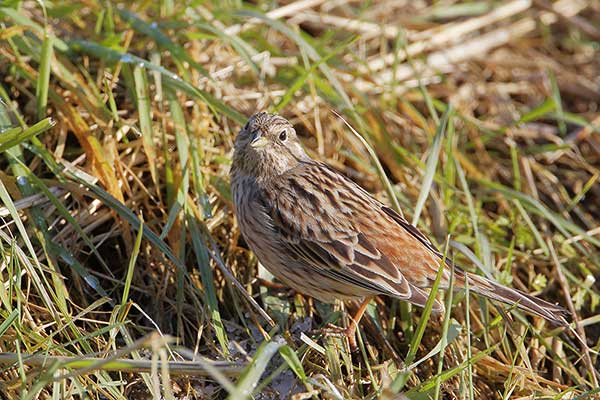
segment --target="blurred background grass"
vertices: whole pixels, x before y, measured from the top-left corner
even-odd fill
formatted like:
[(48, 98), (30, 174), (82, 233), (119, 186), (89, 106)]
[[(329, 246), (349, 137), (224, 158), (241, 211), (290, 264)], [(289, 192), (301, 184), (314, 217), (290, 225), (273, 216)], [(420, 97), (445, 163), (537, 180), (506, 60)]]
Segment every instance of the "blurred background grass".
[[(0, 394), (5, 398), (283, 398), (403, 398), (517, 398), (590, 398), (598, 394), (600, 235), (600, 3), (592, 1), (441, 1), (437, 2), (300, 0), (293, 2), (112, 1), (4, 1), (0, 2), (0, 302)], [(344, 339), (321, 334), (323, 325), (348, 323), (342, 306), (320, 304), (286, 289), (263, 284), (271, 278), (248, 250), (233, 219), (228, 173), (234, 136), (248, 116), (262, 110), (280, 113), (292, 121), (310, 155), (325, 161), (404, 213), (443, 248), (462, 266), (570, 308), (583, 343), (511, 308), (457, 292), (447, 300), (451, 314), (421, 318), (424, 311), (385, 297), (372, 304), (360, 328), (360, 352), (351, 355)], [(367, 142), (353, 134), (333, 111), (347, 119)]]

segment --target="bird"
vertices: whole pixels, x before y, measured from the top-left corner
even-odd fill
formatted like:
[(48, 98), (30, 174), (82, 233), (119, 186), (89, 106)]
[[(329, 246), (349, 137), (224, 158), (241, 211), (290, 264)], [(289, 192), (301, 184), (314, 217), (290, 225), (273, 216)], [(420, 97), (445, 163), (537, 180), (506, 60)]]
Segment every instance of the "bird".
[[(442, 268), (439, 288), (450, 288), (451, 272), (454, 267), (453, 289), (460, 290), (468, 286), (470, 291), (497, 301), (513, 305), (526, 312), (543, 318), (556, 326), (567, 326), (566, 311), (562, 307), (455, 266), (450, 258), (444, 256), (424, 234), (396, 211), (376, 199), (362, 187), (325, 163), (313, 159), (305, 152), (291, 123), (280, 115), (262, 112), (252, 115), (235, 138), (230, 176), (234, 209), (240, 230), (247, 244), (267, 270), (284, 284), (297, 291), (323, 302), (350, 301), (360, 304), (345, 333), (355, 347), (355, 331), (370, 301), (376, 296), (385, 295), (423, 307), (426, 303), (440, 267)], [(432, 312), (445, 313), (444, 304), (435, 297)]]

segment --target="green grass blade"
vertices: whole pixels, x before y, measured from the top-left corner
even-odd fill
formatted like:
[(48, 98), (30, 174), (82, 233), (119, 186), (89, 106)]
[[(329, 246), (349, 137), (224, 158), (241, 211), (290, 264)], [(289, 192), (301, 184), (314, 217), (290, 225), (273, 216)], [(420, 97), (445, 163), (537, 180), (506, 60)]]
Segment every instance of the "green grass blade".
[[(26, 26), (30, 28), (34, 31), (42, 38), (44, 34), (44, 28), (34, 21), (16, 10), (12, 8), (6, 7), (0, 7), (0, 15), (8, 18), (14, 21), (18, 25), (22, 25)], [(68, 46), (62, 39), (56, 38), (51, 42), (55, 48), (60, 51), (68, 51)]]
[(454, 289), (454, 282), (455, 270), (454, 265), (452, 266), (449, 283), (449, 288), (446, 292), (446, 302), (445, 306), (446, 310), (443, 323), (440, 342), (440, 354), (438, 364), (437, 374), (440, 378), (436, 384), (434, 394), (434, 398), (435, 400), (439, 399), (441, 387), (441, 375), (443, 371), (444, 363), (444, 353), (446, 348), (452, 340), (452, 336), (456, 337), (460, 331), (460, 324), (455, 324), (453, 332), (449, 336), (450, 322), (450, 317), (451, 313)]
[(204, 240), (204, 235), (197, 222), (194, 215), (188, 213), (187, 221), (190, 231), (190, 235), (192, 239), (192, 243), (196, 258), (197, 266), (200, 272), (204, 290), (205, 303), (209, 310), (212, 321), (211, 326), (220, 345), (223, 354), (229, 354), (227, 336), (219, 310), (214, 282), (213, 273), (210, 264), (209, 251)]
[[(216, 27), (205, 23), (197, 22), (193, 24), (201, 29), (206, 30), (216, 35), (218, 38), (231, 44), (234, 49), (245, 61), (249, 65), (256, 76), (260, 76), (260, 72), (258, 67), (251, 57), (259, 53), (246, 42), (237, 36), (228, 34), (224, 32)], [(189, 34), (190, 39), (194, 38), (194, 34)]]
[(115, 63), (120, 62), (134, 65), (158, 72), (163, 76), (168, 84), (183, 91), (187, 94), (206, 103), (213, 111), (217, 115), (221, 113), (241, 124), (245, 123), (246, 119), (243, 115), (221, 102), (209, 93), (195, 87), (181, 78), (177, 74), (173, 73), (162, 67), (134, 55), (117, 51), (90, 41), (82, 40), (74, 40), (69, 42), (69, 46), (73, 51), (86, 53), (107, 61)]
[(354, 135), (363, 145), (366, 149), (375, 164), (379, 176), (385, 187), (393, 207), (403, 218), (404, 216), (402, 210), (392, 185), (388, 178), (382, 165), (377, 155), (373, 149), (364, 137), (359, 133), (340, 115), (334, 111), (333, 112), (336, 116), (341, 119)]
[(466, 360), (457, 366), (444, 371), (442, 374), (433, 376), (428, 380), (422, 383), (416, 387), (411, 389), (405, 393), (408, 398), (417, 393), (426, 392), (435, 388), (435, 386), (448, 380), (460, 373), (469, 365), (473, 365), (495, 351), (497, 346), (492, 346), (478, 352), (473, 357)]
[(564, 136), (567, 130), (566, 126), (564, 113), (563, 109), (561, 96), (556, 79), (555, 75), (550, 71), (548, 72), (550, 80), (552, 93), (552, 97), (555, 105), (555, 110), (558, 117), (558, 121), (559, 129), (560, 133)]
[(0, 134), (0, 153), (1, 153), (41, 133), (46, 131), (54, 126), (57, 123), (51, 118), (46, 118), (25, 129), (17, 127), (6, 130)]
[(412, 225), (417, 226), (419, 218), (429, 194), (435, 174), (444, 137), (446, 133), (446, 128), (453, 112), (451, 106), (449, 106), (443, 115), (433, 141), (426, 165), (425, 174), (413, 216), (413, 220)]
[(467, 205), (469, 212), (470, 221), (473, 228), (473, 233), (475, 238), (476, 250), (476, 254), (479, 255), (483, 246), (481, 236), (479, 232), (479, 222), (478, 211), (476, 208), (472, 193), (470, 189), (463, 169), (458, 159), (454, 157), (454, 164), (456, 169), (460, 184), (466, 199)]
[(550, 98), (544, 101), (543, 103), (526, 113), (518, 120), (517, 124), (520, 124), (537, 120), (545, 116), (556, 109), (555, 103), (554, 99)]
[[(422, 315), (410, 345), (409, 351), (404, 362), (407, 366), (411, 365), (416, 357), (417, 351), (422, 339), (434, 304), (436, 300), (437, 295), (441, 280), (445, 270), (446, 260), (448, 249), (448, 241), (446, 244), (444, 253), (437, 272), (435, 280), (432, 284), (430, 293), (422, 313)], [(391, 390), (396, 393), (403, 389), (409, 378), (410, 371), (406, 371), (398, 374), (391, 385)]]
[(571, 222), (551, 211), (539, 201), (528, 195), (508, 188), (498, 183), (489, 181), (484, 179), (480, 179), (479, 182), (484, 185), (489, 187), (495, 191), (503, 194), (509, 198), (513, 198), (517, 199), (532, 212), (545, 218), (549, 221), (564, 235), (568, 237), (572, 234), (577, 235), (581, 235), (583, 239), (596, 246), (600, 247), (600, 240), (587, 234), (587, 232), (572, 222)]
[(124, 316), (125, 306), (129, 298), (129, 293), (131, 285), (136, 262), (139, 254), (143, 236), (143, 221), (140, 217), (140, 220), (138, 230), (130, 258), (125, 279), (118, 320), (122, 320), (122, 316)]
[(290, 346), (284, 345), (279, 349), (279, 353), (284, 360), (285, 360), (289, 367), (303, 383), (307, 381), (307, 375), (297, 354)]
[(20, 312), (19, 309), (15, 308), (8, 316), (5, 316), (3, 312), (1, 313), (0, 314), (4, 317), (4, 321), (0, 324), (0, 337), (2, 337), (8, 329), (19, 316)]
[[(28, 233), (4, 184), (0, 178), (0, 199), (9, 212), (29, 253), (30, 257), (33, 262), (33, 265), (30, 264), (29, 260), (25, 255), (25, 253), (17, 254), (23, 263), (25, 263), (34, 285), (42, 298), (45, 305), (51, 312), (54, 316), (58, 315), (50, 294), (46, 289), (45, 282), (43, 278), (34, 270), (34, 266), (37, 271), (44, 271), (40, 263)], [(12, 241), (7, 234), (0, 230), (0, 235), (5, 241), (10, 242)]]
[(52, 48), (53, 37), (47, 33), (45, 33), (43, 38), (38, 76), (36, 84), (36, 96), (37, 116), (39, 120), (45, 117), (47, 113), (47, 105), (51, 65), (53, 54), (53, 46)]
[[(466, 310), (465, 315), (465, 324), (467, 339), (467, 359), (470, 360), (473, 358), (472, 352), (471, 331), (470, 306), (470, 292), (469, 281), (468, 278), (465, 282), (465, 306)], [(472, 362), (469, 362), (466, 367), (467, 371), (468, 386), (469, 400), (474, 400), (473, 370)]]
[(273, 107), (273, 112), (277, 113), (286, 106), (290, 102), (297, 91), (299, 91), (306, 82), (310, 76), (314, 74), (321, 65), (327, 62), (343, 50), (348, 48), (352, 44), (356, 42), (359, 38), (355, 38), (341, 45), (332, 50), (329, 54), (311, 65), (310, 68), (297, 77), (278, 103)]
[(159, 188), (158, 175), (156, 169), (156, 154), (154, 140), (154, 131), (152, 125), (152, 120), (149, 93), (149, 86), (145, 69), (136, 65), (133, 70), (135, 89), (142, 139), (143, 147), (147, 157), (152, 178), (155, 187)]
[(265, 342), (260, 346), (255, 354), (251, 363), (246, 368), (240, 377), (234, 391), (230, 393), (228, 399), (233, 400), (241, 400), (251, 398), (253, 392), (272, 357), (277, 353), (279, 349), (284, 343), (274, 339), (273, 341)]
[(145, 35), (153, 39), (158, 46), (163, 48), (169, 51), (173, 57), (184, 61), (188, 63), (203, 75), (209, 77), (208, 71), (193, 59), (185, 50), (185, 49), (176, 44), (166, 35), (159, 29), (157, 23), (155, 22), (149, 24), (132, 12), (120, 7), (116, 9), (121, 18), (130, 23), (132, 28), (144, 35)]
[(54, 193), (45, 185), (43, 181), (36, 176), (26, 165), (19, 160), (16, 161), (26, 173), (27, 178), (33, 186), (42, 192), (57, 210), (61, 217), (65, 219), (81, 237), (85, 243), (92, 251), (106, 271), (110, 272), (110, 269), (99, 252), (91, 239), (84, 231), (80, 225)]
[[(80, 173), (75, 173), (72, 171), (66, 171), (67, 176), (89, 189), (100, 200), (110, 208), (114, 210), (135, 229), (138, 229), (139, 218), (126, 206), (120, 202), (106, 191), (95, 184), (92, 184), (87, 176), (83, 177)], [(143, 225), (143, 230), (144, 238), (154, 245), (172, 262), (179, 268), (186, 270), (185, 266), (174, 254), (169, 246), (154, 232), (146, 225)]]
[[(245, 17), (253, 17), (258, 19), (290, 38), (299, 45), (313, 61), (318, 61), (322, 58), (318, 53), (308, 42), (282, 22), (272, 19), (260, 13), (248, 10), (236, 11), (235, 15)], [(346, 107), (350, 110), (354, 110), (354, 107), (351, 101), (342, 85), (326, 63), (321, 63), (319, 68), (334, 88)]]

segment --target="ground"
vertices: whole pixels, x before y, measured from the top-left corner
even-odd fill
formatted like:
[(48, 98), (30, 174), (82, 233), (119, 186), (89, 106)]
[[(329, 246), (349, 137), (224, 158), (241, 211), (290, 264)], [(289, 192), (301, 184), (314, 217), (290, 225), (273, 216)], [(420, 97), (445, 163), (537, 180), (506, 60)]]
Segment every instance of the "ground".
[[(119, 4), (94, 0), (41, 2), (12, 0), (0, 5), (0, 199), (0, 304), (0, 393), (7, 398), (148, 398), (399, 398), (591, 398), (597, 396), (600, 340), (600, 184), (600, 6), (595, 1), (373, 2), (307, 0), (291, 2), (130, 1)], [(347, 324), (344, 305), (324, 305), (288, 288), (265, 284), (273, 279), (248, 249), (236, 224), (228, 185), (233, 139), (248, 116), (258, 111), (278, 112), (292, 121), (308, 154), (338, 169), (387, 204), (401, 211), (462, 267), (566, 307), (573, 315), (572, 330), (565, 332), (515, 310), (459, 291), (442, 296), (450, 312), (440, 316), (384, 296), (373, 301), (360, 327), (359, 351), (351, 354), (344, 339), (323, 333), (327, 324)], [(353, 134), (336, 113), (346, 119), (360, 135)]]

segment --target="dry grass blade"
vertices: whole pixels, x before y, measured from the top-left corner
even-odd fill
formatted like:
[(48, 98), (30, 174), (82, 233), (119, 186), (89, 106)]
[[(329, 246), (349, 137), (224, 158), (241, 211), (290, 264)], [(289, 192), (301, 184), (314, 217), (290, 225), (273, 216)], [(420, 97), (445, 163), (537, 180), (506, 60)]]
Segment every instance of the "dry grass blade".
[[(115, 357), (107, 358), (81, 357), (72, 357), (7, 353), (0, 353), (0, 364), (7, 366), (21, 362), (25, 365), (35, 367), (45, 367), (55, 363), (59, 364), (61, 368), (75, 369), (71, 375), (57, 377), (56, 380), (66, 379), (76, 375), (82, 375), (95, 370), (114, 371), (134, 373), (149, 373), (153, 367), (151, 360), (134, 360)], [(239, 376), (242, 372), (245, 366), (232, 364), (228, 362), (210, 362), (211, 369), (196, 361), (170, 361), (166, 363), (170, 374), (175, 375), (198, 376), (213, 376), (213, 369), (226, 376)]]
[(567, 294), (570, 293), (569, 285), (562, 269), (563, 268), (558, 258), (555, 250), (551, 241), (548, 241), (548, 247), (557, 270), (558, 278), (564, 292), (567, 293), (566, 297), (569, 310), (574, 319), (576, 335), (582, 346), (582, 356), (585, 364), (589, 371), (589, 377), (594, 387), (599, 387), (598, 382), (600, 378), (600, 373), (597, 368), (594, 367), (590, 353), (590, 349), (587, 344), (587, 340), (585, 332), (582, 326), (573, 303), (572, 298)]

